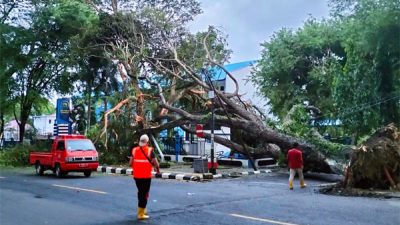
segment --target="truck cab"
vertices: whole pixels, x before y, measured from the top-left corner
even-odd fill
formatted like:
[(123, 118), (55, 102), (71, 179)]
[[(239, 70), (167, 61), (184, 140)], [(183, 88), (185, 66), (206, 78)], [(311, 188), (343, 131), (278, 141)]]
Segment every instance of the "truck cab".
[(64, 176), (69, 172), (83, 172), (86, 177), (90, 177), (92, 172), (96, 170), (99, 165), (98, 160), (98, 154), (92, 142), (83, 135), (60, 135), (55, 138), (51, 147), (50, 152), (30, 152), (30, 164), (35, 165), (36, 173), (39, 175), (43, 175), (44, 171), (48, 170), (52, 170), (58, 178)]

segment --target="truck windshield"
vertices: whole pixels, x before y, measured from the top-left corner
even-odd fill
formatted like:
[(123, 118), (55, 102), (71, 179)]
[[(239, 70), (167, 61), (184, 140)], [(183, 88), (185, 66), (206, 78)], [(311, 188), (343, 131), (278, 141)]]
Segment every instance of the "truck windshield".
[(95, 150), (95, 148), (93, 144), (90, 140), (69, 140), (66, 142), (67, 150), (70, 151), (82, 151), (91, 150)]

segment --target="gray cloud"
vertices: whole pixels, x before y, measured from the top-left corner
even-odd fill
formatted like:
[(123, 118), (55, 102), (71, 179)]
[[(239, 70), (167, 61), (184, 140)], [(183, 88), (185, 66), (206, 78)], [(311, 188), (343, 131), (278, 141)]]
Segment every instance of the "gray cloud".
[(208, 25), (213, 25), (221, 29), (224, 33), (228, 35), (228, 42), (229, 46), (233, 51), (231, 62), (259, 59), (261, 50), (260, 43), (270, 39), (271, 35), (283, 27), (290, 28), (297, 28), (301, 26), (307, 18), (311, 16), (318, 19), (329, 17), (329, 10), (327, 4), (327, 0), (200, 0), (204, 12), (200, 15), (189, 25), (189, 29), (193, 32), (202, 31), (207, 29)]

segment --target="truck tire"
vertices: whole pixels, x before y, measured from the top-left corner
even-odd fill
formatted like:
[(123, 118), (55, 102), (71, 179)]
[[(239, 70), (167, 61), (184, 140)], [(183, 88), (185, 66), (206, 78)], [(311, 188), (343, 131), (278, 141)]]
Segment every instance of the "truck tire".
[(61, 178), (62, 176), (63, 178), (65, 174), (61, 169), (61, 168), (59, 164), (56, 164), (55, 169), (55, 173), (56, 177)]
[(84, 171), (84, 176), (86, 177), (90, 177), (92, 172), (93, 171), (88, 170), (90, 171)]
[(37, 175), (42, 176), (44, 173), (44, 169), (40, 163), (41, 162), (36, 162), (35, 166), (35, 170)]

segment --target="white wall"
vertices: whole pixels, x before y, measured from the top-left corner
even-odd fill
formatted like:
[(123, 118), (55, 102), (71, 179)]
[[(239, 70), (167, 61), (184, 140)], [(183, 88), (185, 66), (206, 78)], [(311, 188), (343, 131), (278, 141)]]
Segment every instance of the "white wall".
[[(230, 140), (230, 128), (228, 127), (221, 127), (221, 130), (214, 130), (214, 135), (217, 136)], [(217, 155), (217, 153), (222, 152), (230, 152), (230, 148), (216, 142), (214, 142), (214, 148), (215, 158)], [(205, 155), (206, 153), (209, 157), (211, 154), (211, 143), (208, 139), (205, 144)], [(204, 133), (211, 133), (211, 131), (209, 130), (204, 130)]]
[(47, 134), (53, 135), (54, 126), (54, 122), (56, 118), (56, 115), (55, 114), (51, 115), (33, 116), (33, 124), (39, 135), (49, 135)]
[[(253, 67), (249, 66), (232, 72), (231, 73), (235, 78), (237, 80), (239, 87), (239, 94), (243, 95), (241, 100), (248, 102), (257, 106), (264, 111), (264, 112), (266, 116), (269, 112), (270, 108), (267, 104), (267, 100), (263, 97), (257, 94), (257, 87), (252, 84), (250, 80), (250, 76), (252, 71), (252, 68)], [(233, 92), (235, 89), (235, 85), (233, 81), (228, 77), (230, 76), (226, 76), (226, 92)]]

